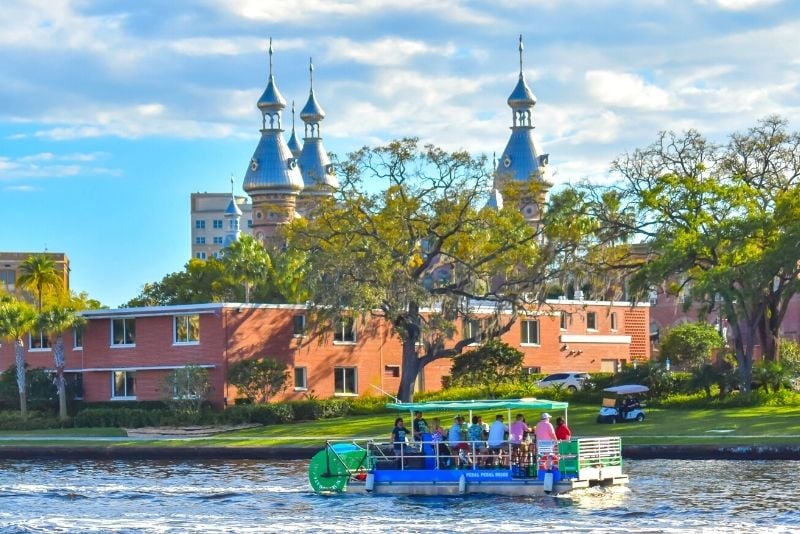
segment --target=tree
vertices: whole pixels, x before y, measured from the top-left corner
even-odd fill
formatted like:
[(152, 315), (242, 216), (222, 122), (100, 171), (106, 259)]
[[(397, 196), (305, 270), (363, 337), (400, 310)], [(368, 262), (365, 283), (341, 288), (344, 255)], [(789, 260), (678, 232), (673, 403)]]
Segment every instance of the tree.
[(23, 288), (33, 292), (36, 298), (36, 307), (37, 311), (41, 311), (43, 303), (43, 298), (44, 294), (50, 291), (59, 291), (63, 289), (63, 280), (61, 275), (57, 270), (55, 262), (44, 254), (35, 254), (30, 256), (20, 264), (20, 275), (17, 280), (18, 285)]
[(191, 420), (197, 417), (200, 413), (203, 403), (212, 389), (210, 382), (208, 369), (192, 364), (187, 365), (168, 374), (165, 378), (162, 388), (165, 397), (165, 401), (179, 416)]
[(493, 394), (499, 385), (519, 378), (521, 373), (524, 354), (511, 346), (495, 339), (489, 341), (479, 348), (462, 353), (454, 358), (451, 370), (451, 385), (484, 386), (489, 395)]
[(21, 413), (23, 417), (27, 417), (26, 370), (24, 346), (24, 335), (36, 326), (37, 314), (33, 307), (23, 301), (11, 301), (0, 303), (0, 338), (14, 343), (17, 380)]
[(222, 262), (214, 258), (203, 260), (193, 258), (186, 263), (184, 270), (166, 275), (161, 281), (145, 284), (140, 294), (126, 303), (126, 307), (160, 306), (184, 304), (230, 301), (236, 297), (236, 283), (228, 272)]
[(59, 416), (62, 421), (67, 418), (66, 386), (64, 376), (65, 363), (63, 333), (81, 327), (85, 324), (85, 319), (78, 314), (82, 304), (79, 299), (72, 299), (71, 302), (54, 303), (45, 308), (38, 317), (38, 326), (49, 334), (50, 338), (54, 339), (53, 350), (54, 362), (56, 370), (56, 385), (59, 401)]
[(724, 347), (724, 341), (718, 331), (714, 326), (704, 323), (688, 323), (673, 327), (669, 330), (661, 341), (660, 354), (662, 360), (669, 359), (673, 365), (679, 368), (693, 369), (710, 362), (713, 352)]
[(549, 282), (557, 277), (557, 256), (568, 248), (562, 248), (564, 229), (581, 236), (582, 220), (572, 220), (559, 224), (557, 210), (547, 211), (553, 223), (527, 224), (519, 211), (520, 202), (540, 196), (539, 182), (504, 188), (507, 208), (499, 209), (484, 207), (493, 183), (484, 158), (473, 158), (465, 152), (448, 153), (431, 145), (420, 148), (416, 139), (405, 139), (375, 148), (364, 148), (352, 154), (341, 167), (341, 187), (331, 199), (323, 200), (309, 218), (295, 219), (287, 231), (288, 247), (308, 253), (307, 283), (317, 325), (329, 324), (343, 314), (381, 317), (402, 342), (402, 366), (398, 397), (404, 401), (412, 400), (415, 380), (427, 364), (440, 359), (454, 357), (479, 339), (477, 330), (462, 339), (454, 339), (459, 323), (482, 319), (481, 336), (495, 338), (513, 325), (520, 311), (540, 303)]
[(264, 357), (265, 358), (242, 360), (234, 364), (229, 368), (228, 377), (229, 382), (236, 387), (250, 402), (267, 403), (272, 396), (285, 389), (289, 374), (286, 364), (272, 358)]
[(222, 262), (228, 272), (236, 282), (241, 283), (245, 290), (245, 303), (249, 303), (251, 289), (254, 285), (267, 280), (268, 274), (271, 267), (271, 260), (263, 245), (254, 237), (247, 235), (243, 235), (224, 249)]
[(596, 197), (591, 209), (608, 229), (608, 233), (620, 243), (635, 239), (644, 240), (648, 253), (627, 255), (634, 260), (623, 267), (637, 269), (630, 281), (630, 288), (641, 293), (667, 281), (691, 303), (700, 305), (701, 317), (719, 305), (732, 330), (741, 388), (746, 391), (750, 387), (754, 347), (760, 340), (766, 360), (778, 359), (778, 333), (790, 300), (800, 288), (800, 161), (800, 133), (787, 133), (785, 121), (777, 117), (768, 117), (745, 133), (733, 134), (726, 145), (715, 145), (693, 130), (681, 135), (663, 132), (652, 146), (622, 156), (612, 164), (612, 169), (621, 180), (608, 191), (618, 201), (614, 205), (622, 217), (614, 218)]

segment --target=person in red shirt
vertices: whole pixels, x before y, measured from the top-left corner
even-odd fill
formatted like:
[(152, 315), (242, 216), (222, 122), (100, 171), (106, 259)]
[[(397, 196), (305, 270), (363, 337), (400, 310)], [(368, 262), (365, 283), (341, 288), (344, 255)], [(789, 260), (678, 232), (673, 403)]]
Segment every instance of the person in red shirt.
[(571, 432), (565, 421), (561, 416), (556, 419), (556, 424), (555, 433), (558, 440), (563, 441), (571, 439)]

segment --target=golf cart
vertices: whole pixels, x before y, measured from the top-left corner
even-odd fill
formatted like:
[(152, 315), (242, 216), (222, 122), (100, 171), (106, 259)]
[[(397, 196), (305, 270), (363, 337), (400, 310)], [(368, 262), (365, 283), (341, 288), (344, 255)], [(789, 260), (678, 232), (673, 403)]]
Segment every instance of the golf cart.
[(645, 417), (645, 413), (639, 399), (640, 395), (649, 391), (648, 387), (641, 385), (622, 385), (603, 389), (604, 393), (603, 403), (597, 418), (597, 423), (610, 423), (634, 421), (641, 422)]

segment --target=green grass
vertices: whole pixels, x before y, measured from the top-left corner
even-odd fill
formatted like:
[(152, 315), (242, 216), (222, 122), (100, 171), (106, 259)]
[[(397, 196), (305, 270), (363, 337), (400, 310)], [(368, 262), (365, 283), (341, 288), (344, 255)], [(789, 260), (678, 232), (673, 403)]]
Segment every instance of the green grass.
[[(608, 436), (621, 436), (625, 445), (649, 445), (678, 444), (735, 446), (748, 445), (800, 444), (800, 406), (782, 407), (767, 406), (711, 410), (648, 409), (646, 421), (603, 425), (594, 422), (600, 407), (593, 405), (573, 405), (569, 411), (569, 424), (575, 437)], [(0, 446), (65, 446), (88, 445), (113, 446), (219, 446), (242, 447), (283, 446), (319, 446), (324, 439), (373, 438), (388, 440), (397, 412), (385, 414), (347, 417), (254, 428), (224, 433), (212, 437), (181, 440), (148, 440), (92, 441), (92, 437), (118, 437), (126, 435), (120, 429), (73, 429), (20, 432), (0, 432)], [(424, 414), (429, 423), (437, 416), (445, 427), (452, 423), (453, 413), (431, 413)], [(529, 423), (538, 421), (539, 413), (525, 413)], [(493, 421), (495, 413), (480, 413), (486, 421)], [(402, 414), (406, 422), (410, 426), (408, 414)], [(30, 440), (33, 436), (45, 438), (41, 440)], [(76, 441), (80, 436), (88, 439)]]

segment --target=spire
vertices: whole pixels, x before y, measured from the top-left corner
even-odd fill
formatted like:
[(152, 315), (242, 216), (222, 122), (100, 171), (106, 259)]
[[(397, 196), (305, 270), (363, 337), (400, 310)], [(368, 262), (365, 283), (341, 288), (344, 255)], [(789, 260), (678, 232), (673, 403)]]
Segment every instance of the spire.
[(299, 158), (302, 151), (302, 147), (297, 138), (295, 130), (295, 103), (296, 102), (292, 101), (292, 106), (291, 110), (292, 114), (292, 130), (288, 145), (292, 153), (295, 158)]
[(270, 38), (268, 51), (269, 59), (269, 76), (267, 86), (256, 104), (262, 113), (262, 127), (266, 129), (269, 121), (269, 129), (281, 129), (281, 120), (280, 111), (285, 108), (286, 102), (277, 87), (272, 70), (272, 58), (273, 54), (272, 39)]
[[(536, 103), (536, 99), (526, 82), (524, 77), (523, 66), (523, 54), (524, 48), (522, 35), (520, 35), (518, 48), (519, 52), (519, 64), (520, 66), (518, 82), (508, 99), (508, 104), (514, 111), (514, 127), (519, 119), (521, 125), (530, 125), (530, 110), (527, 108), (532, 108)], [(517, 113), (527, 111), (526, 113)]]
[(325, 116), (324, 111), (315, 98), (313, 86), (313, 63), (310, 57), (309, 62), (309, 72), (310, 88), (308, 100), (301, 111), (300, 116), (306, 125), (305, 129), (306, 137), (319, 137), (319, 124)]
[(520, 33), (519, 40), (519, 54), (520, 72), (519, 74), (521, 78), (523, 75), (523, 52), (524, 48), (522, 36)]

